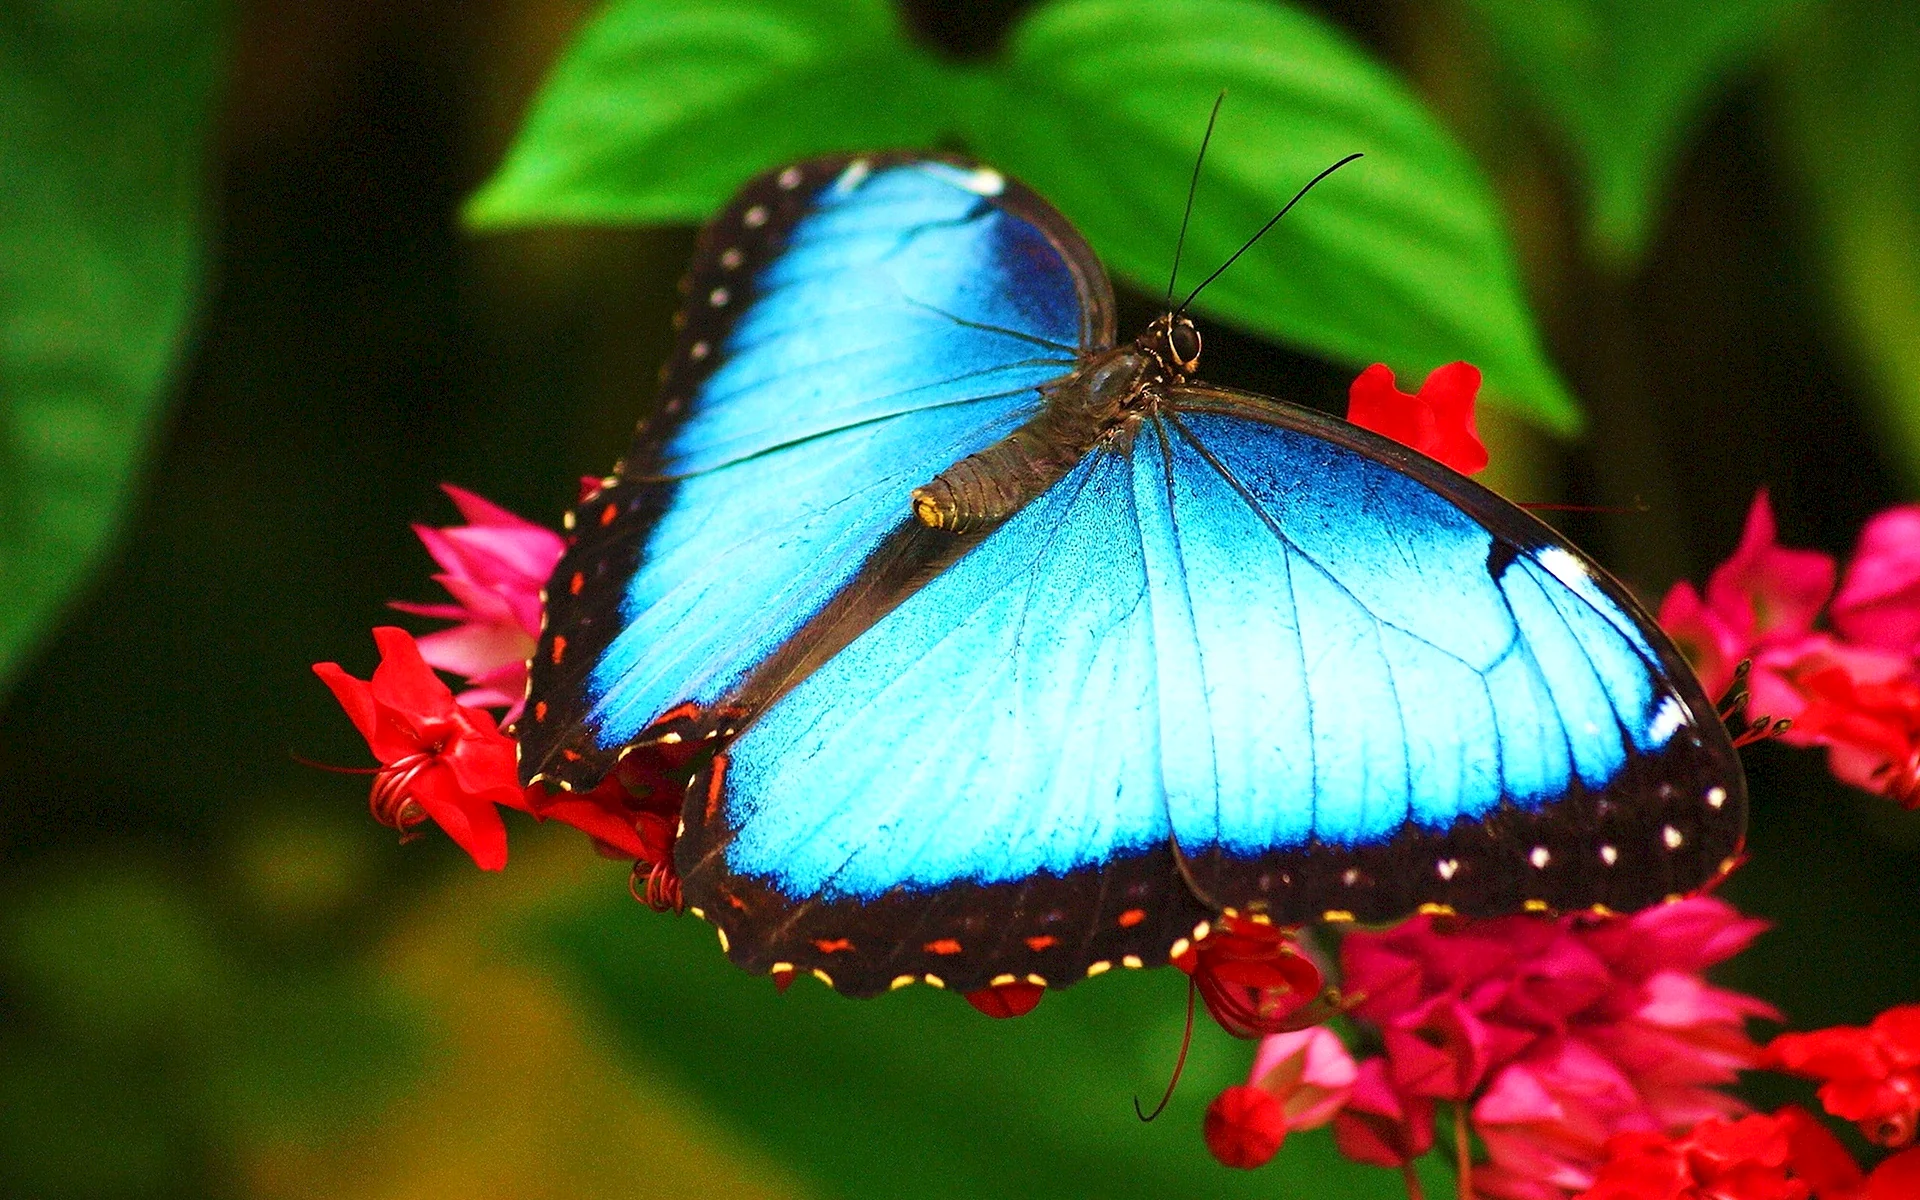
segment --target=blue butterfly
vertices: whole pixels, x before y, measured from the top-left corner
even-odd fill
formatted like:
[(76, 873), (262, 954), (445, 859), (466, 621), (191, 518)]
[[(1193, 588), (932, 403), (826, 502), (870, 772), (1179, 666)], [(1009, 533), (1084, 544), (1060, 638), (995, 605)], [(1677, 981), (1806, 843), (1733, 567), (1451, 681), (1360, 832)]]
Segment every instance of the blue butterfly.
[(586, 790), (636, 748), (703, 740), (717, 751), (687, 789), (675, 857), (690, 908), (717, 926), (732, 958), (752, 971), (812, 971), (853, 996), (921, 980), (967, 990), (1016, 979), (1062, 986), (1108, 968), (1164, 964), (1221, 913), (1261, 914), (1278, 923), (1644, 906), (1695, 889), (1727, 870), (1743, 842), (1745, 783), (1729, 736), (1678, 652), (1622, 587), (1538, 520), (1440, 464), (1344, 422), (1286, 403), (1195, 382), (1200, 336), (1178, 311), (1117, 346), (1111, 285), (1084, 240), (1037, 195), (992, 169), (958, 159), (895, 154), (810, 160), (753, 181), (703, 233), (659, 407), (613, 475), (569, 517), (577, 539), (555, 573), (520, 740), (525, 779)]

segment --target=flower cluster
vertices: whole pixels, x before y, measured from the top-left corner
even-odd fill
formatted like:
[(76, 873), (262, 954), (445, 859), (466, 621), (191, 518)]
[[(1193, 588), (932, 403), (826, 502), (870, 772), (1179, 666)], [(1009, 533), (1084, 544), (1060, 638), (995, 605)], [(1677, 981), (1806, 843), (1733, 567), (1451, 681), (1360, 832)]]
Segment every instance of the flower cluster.
[(1689, 583), (1677, 583), (1660, 606), (1659, 621), (1685, 653), (1711, 695), (1735, 686), (1738, 663), (1750, 662), (1748, 709), (1772, 721), (1790, 721), (1779, 737), (1791, 745), (1827, 747), (1831, 769), (1843, 781), (1893, 798), (1909, 808), (1920, 807), (1920, 612), (1920, 506), (1894, 507), (1869, 521), (1843, 574), (1829, 555), (1779, 546), (1768, 496), (1763, 490), (1753, 501), (1739, 548), (1709, 579), (1704, 596)]
[[(444, 488), (468, 523), (460, 527), (414, 527), (441, 572), (434, 577), (457, 603), (442, 605), (394, 603), (401, 612), (459, 622), (453, 627), (416, 638), (398, 627), (373, 630), (381, 661), (368, 682), (357, 679), (333, 662), (313, 668), (335, 695), (382, 766), (375, 771), (370, 804), (376, 818), (411, 837), (430, 818), (483, 869), (500, 869), (507, 860), (507, 834), (499, 809), (509, 808), (579, 828), (606, 854), (636, 861), (636, 886), (644, 879), (646, 900), (658, 908), (678, 907), (678, 884), (672, 870), (672, 845), (689, 747), (634, 755), (591, 792), (575, 794), (518, 785), (515, 743), (486, 709), (505, 708), (509, 724), (518, 714), (541, 618), (540, 592), (566, 544), (560, 536), (458, 487)], [(466, 677), (468, 688), (456, 697), (435, 669)]]
[(1920, 1117), (1920, 1004), (1890, 1008), (1865, 1027), (1836, 1027), (1811, 1033), (1778, 1035), (1768, 1047), (1769, 1066), (1824, 1081), (1818, 1093), (1822, 1105), (1834, 1115), (1857, 1124), (1869, 1142), (1895, 1148), (1913, 1142)]
[(1867, 1177), (1838, 1140), (1811, 1115), (1791, 1105), (1772, 1115), (1752, 1115), (1736, 1120), (1708, 1118), (1686, 1132), (1672, 1136), (1647, 1132), (1625, 1133), (1614, 1139), (1593, 1187), (1581, 1194), (1579, 1200), (1911, 1200), (1920, 1190), (1920, 1159), (1910, 1154), (1888, 1160)]
[(438, 528), (417, 524), (412, 527), (441, 571), (433, 577), (450, 595), (454, 604), (391, 603), (393, 608), (409, 614), (457, 622), (456, 626), (419, 637), (420, 654), (428, 666), (467, 678), (469, 688), (457, 697), (461, 704), (481, 708), (506, 707), (505, 722), (516, 720), (526, 693), (528, 663), (541, 629), (542, 606), (540, 593), (566, 546), (561, 536), (456, 486), (442, 486), (468, 524)]
[(1378, 1052), (1357, 1063), (1344, 1106), (1332, 1118), (1336, 1143), (1350, 1159), (1400, 1167), (1433, 1147), (1436, 1105), (1461, 1106), (1488, 1152), (1490, 1165), (1474, 1175), (1483, 1195), (1532, 1200), (1590, 1184), (1609, 1138), (1622, 1130), (1666, 1130), (1738, 1108), (1716, 1088), (1759, 1059), (1760, 1049), (1743, 1032), (1746, 1017), (1773, 1014), (1763, 1002), (1706, 984), (1700, 972), (1743, 948), (1763, 927), (1718, 900), (1701, 896), (1620, 919), (1518, 917), (1478, 922), (1421, 916), (1387, 932), (1352, 932), (1341, 941), (1340, 962), (1353, 1013), (1377, 1035)]
[[(1747, 1038), (1746, 1019), (1778, 1016), (1762, 1001), (1708, 984), (1701, 972), (1743, 949), (1764, 927), (1716, 898), (1696, 897), (1623, 918), (1417, 918), (1389, 931), (1349, 933), (1338, 955), (1367, 1053), (1357, 1058), (1325, 1027), (1278, 1034), (1264, 1039), (1247, 1083), (1224, 1090), (1208, 1109), (1203, 1131), (1208, 1148), (1223, 1164), (1247, 1169), (1270, 1160), (1290, 1133), (1331, 1124), (1339, 1151), (1357, 1162), (1405, 1169), (1436, 1146), (1436, 1110), (1450, 1108), (1463, 1193), (1498, 1200), (1906, 1200), (1920, 1195), (1920, 1149), (1909, 1149), (1920, 1114), (1920, 1005), (1892, 1009), (1869, 1025), (1780, 1035), (1764, 1048)], [(1822, 1080), (1818, 1096), (1827, 1113), (1856, 1123), (1875, 1144), (1899, 1151), (1866, 1173), (1821, 1121), (1796, 1107), (1756, 1116), (1722, 1089), (1743, 1069), (1769, 1068)]]

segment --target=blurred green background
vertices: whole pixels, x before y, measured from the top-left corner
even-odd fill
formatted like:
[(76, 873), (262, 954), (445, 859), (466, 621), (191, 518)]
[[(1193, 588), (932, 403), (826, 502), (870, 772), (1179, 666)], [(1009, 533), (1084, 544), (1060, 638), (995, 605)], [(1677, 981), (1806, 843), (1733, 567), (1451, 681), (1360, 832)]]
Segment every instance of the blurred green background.
[[(435, 484), (450, 479), (544, 521), (620, 452), (665, 352), (691, 227), (495, 218), (484, 234), (462, 228), (460, 208), (500, 166), (547, 71), (594, 12), (580, 0), (17, 1), (0, 9), (0, 586), (7, 588), (0, 762), (0, 1194), (24, 1196), (1393, 1196), (1395, 1177), (1339, 1164), (1322, 1136), (1302, 1137), (1265, 1170), (1233, 1175), (1206, 1159), (1197, 1120), (1211, 1094), (1244, 1073), (1252, 1048), (1203, 1027), (1174, 1106), (1143, 1127), (1128, 1102), (1161, 1086), (1178, 1044), (1185, 981), (1162, 970), (1071, 989), (1020, 1021), (994, 1022), (927, 988), (855, 1004), (802, 981), (786, 997), (725, 965), (701, 924), (649, 914), (576, 834), (516, 824), (511, 868), (483, 877), (441, 838), (403, 848), (365, 816), (364, 783), (300, 767), (289, 755), (357, 765), (365, 752), (307, 665), (335, 657), (363, 674), (386, 599), (429, 599), (428, 562), (406, 526), (453, 518)], [(1484, 176), (1549, 361), (1533, 394), (1575, 397), (1586, 433), (1562, 438), (1545, 401), (1484, 410), (1497, 484), (1517, 499), (1630, 506), (1561, 523), (1650, 600), (1729, 553), (1754, 488), (1771, 487), (1786, 541), (1843, 554), (1864, 517), (1920, 488), (1920, 14), (1902, 1), (1332, 0), (1286, 8), (1397, 75)], [(1817, 756), (1764, 746), (1752, 751), (1753, 859), (1726, 894), (1777, 927), (1724, 975), (1812, 1027), (1920, 997), (1920, 818), (1832, 783)], [(1207, 376), (1340, 412), (1352, 353), (1280, 322), (1295, 350), (1209, 324)], [(901, 9), (929, 63), (990, 61), (1035, 6), (997, 2)], [(1171, 250), (1173, 228), (1114, 233), (1110, 261)], [(1260, 274), (1221, 311), (1265, 312)], [(1096, 236), (1098, 189), (1063, 181)], [(1801, 1094), (1761, 1080), (1756, 1099)]]

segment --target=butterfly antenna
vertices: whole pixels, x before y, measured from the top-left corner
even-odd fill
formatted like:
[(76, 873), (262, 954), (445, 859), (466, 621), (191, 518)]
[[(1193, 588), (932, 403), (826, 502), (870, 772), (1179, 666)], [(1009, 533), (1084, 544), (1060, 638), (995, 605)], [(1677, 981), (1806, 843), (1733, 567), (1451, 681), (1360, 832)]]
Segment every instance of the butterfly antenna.
[(1363, 157), (1362, 153), (1356, 152), (1341, 159), (1323, 170), (1307, 183), (1257, 232), (1218, 268), (1190, 293), (1174, 311), (1183, 314), (1199, 293), (1221, 275), (1243, 254), (1255, 244), (1296, 204), (1316, 185), (1343, 167)]
[(1196, 983), (1190, 975), (1185, 1024), (1181, 1047), (1171, 1076), (1162, 1097), (1150, 1113), (1143, 1111), (1137, 1096), (1133, 1099), (1136, 1115), (1142, 1123), (1150, 1123), (1162, 1113), (1170, 1101), (1183, 1070), (1190, 1046), (1194, 1024)]
[(1212, 108), (1191, 178), (1171, 272), (1163, 307), (1170, 306), (1176, 282), (1197, 187), (1197, 183), (1217, 117), (1226, 93), (1224, 89), (1218, 95)]

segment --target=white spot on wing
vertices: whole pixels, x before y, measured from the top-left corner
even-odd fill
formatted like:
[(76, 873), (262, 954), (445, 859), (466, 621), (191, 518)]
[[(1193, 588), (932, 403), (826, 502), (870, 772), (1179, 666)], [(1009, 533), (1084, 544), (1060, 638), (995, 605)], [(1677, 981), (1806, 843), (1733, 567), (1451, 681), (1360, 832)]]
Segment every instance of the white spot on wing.
[(1564, 548), (1549, 546), (1536, 553), (1536, 561), (1553, 576), (1578, 593), (1584, 594), (1591, 577), (1584, 563)]
[(1459, 869), (1459, 862), (1454, 859), (1444, 859), (1437, 862), (1437, 872), (1443, 880), (1451, 880)]
[(1647, 732), (1647, 744), (1649, 748), (1657, 748), (1664, 745), (1685, 723), (1685, 713), (1677, 699), (1669, 694), (1661, 700), (1654, 713)]
[(832, 187), (834, 193), (842, 195), (849, 194), (871, 175), (871, 167), (866, 159), (858, 159), (849, 165), (836, 180)]
[(1723, 807), (1727, 798), (1727, 792), (1723, 787), (1715, 786), (1706, 792), (1706, 800), (1710, 807), (1717, 809)]
[(1673, 825), (1665, 825), (1662, 831), (1662, 839), (1667, 848), (1671, 850), (1676, 850), (1680, 848), (1684, 840), (1682, 834)]
[(1531, 865), (1537, 869), (1545, 869), (1551, 861), (1550, 851), (1545, 846), (1537, 846), (1530, 852), (1529, 859)]
[(1611, 845), (1602, 845), (1599, 850), (1599, 856), (1607, 866), (1616, 865), (1619, 856), (1617, 849)]

